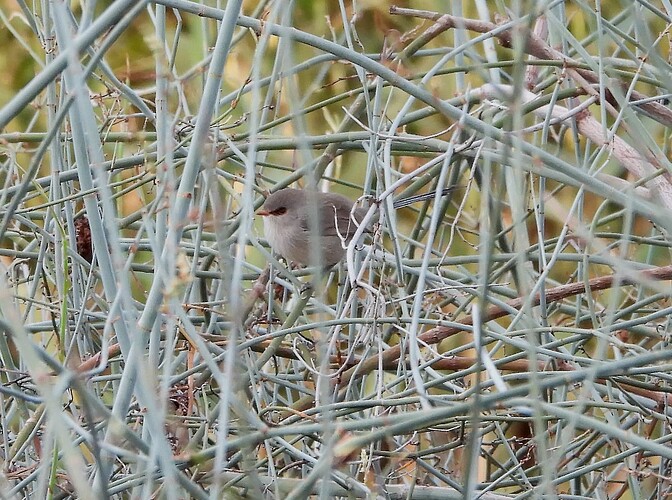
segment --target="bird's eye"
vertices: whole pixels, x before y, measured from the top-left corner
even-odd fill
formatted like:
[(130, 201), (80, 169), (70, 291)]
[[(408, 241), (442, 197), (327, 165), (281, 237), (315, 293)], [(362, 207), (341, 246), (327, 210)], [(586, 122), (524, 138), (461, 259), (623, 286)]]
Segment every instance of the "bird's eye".
[(270, 212), (271, 214), (275, 216), (279, 216), (285, 214), (287, 210), (287, 208), (285, 207), (280, 207)]

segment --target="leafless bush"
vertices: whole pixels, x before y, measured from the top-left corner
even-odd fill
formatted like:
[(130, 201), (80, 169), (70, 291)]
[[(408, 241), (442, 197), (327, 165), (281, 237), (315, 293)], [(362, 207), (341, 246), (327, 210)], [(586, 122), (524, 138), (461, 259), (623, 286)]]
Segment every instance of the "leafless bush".
[[(668, 131), (672, 123), (669, 51), (672, 17), (669, 2), (446, 2), (446, 13), (348, 2), (239, 2), (210, 2), (117, 0), (103, 4), (46, 2), (34, 10), (22, 1), (0, 5), (6, 51), (1, 105), (1, 218), (3, 281), (0, 304), (0, 475), (2, 498), (328, 498), (665, 498), (670, 495), (670, 309), (672, 190)], [(289, 185), (340, 192), (370, 208), (371, 233), (349, 245), (346, 259), (333, 269), (299, 268), (272, 256), (254, 215), (267, 193)], [(420, 194), (427, 195), (398, 210), (393, 202)]]

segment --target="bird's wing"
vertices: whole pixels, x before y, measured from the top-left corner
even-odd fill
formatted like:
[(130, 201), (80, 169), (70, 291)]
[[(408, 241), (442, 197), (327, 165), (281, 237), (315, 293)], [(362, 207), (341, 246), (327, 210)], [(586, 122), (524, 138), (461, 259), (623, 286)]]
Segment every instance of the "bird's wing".
[[(320, 232), (322, 236), (340, 236), (345, 238), (350, 237), (356, 232), (357, 226), (350, 217), (350, 211), (352, 207), (352, 202), (348, 199), (340, 195), (330, 194), (319, 208), (319, 214), (317, 220), (321, 228)], [(313, 227), (310, 213), (308, 209), (300, 221), (300, 226), (303, 231), (310, 232)], [(355, 209), (355, 216), (360, 220), (367, 211), (360, 209)]]
[[(325, 235), (329, 235), (340, 236), (346, 238), (352, 237), (358, 228), (358, 224), (351, 217), (352, 202), (348, 200), (341, 202), (337, 201), (324, 207), (321, 217)], [(357, 208), (354, 211), (354, 217), (357, 222), (361, 221), (367, 213), (367, 209)]]

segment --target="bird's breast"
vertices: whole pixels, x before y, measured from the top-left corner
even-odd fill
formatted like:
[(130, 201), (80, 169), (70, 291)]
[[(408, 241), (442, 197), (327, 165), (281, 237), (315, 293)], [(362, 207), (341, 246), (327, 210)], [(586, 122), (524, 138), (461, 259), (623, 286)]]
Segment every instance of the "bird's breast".
[(287, 217), (279, 216), (269, 216), (264, 218), (264, 232), (266, 238), (273, 250), (287, 259), (304, 264), (309, 260), (309, 248), (307, 242), (307, 235), (296, 222), (291, 220)]

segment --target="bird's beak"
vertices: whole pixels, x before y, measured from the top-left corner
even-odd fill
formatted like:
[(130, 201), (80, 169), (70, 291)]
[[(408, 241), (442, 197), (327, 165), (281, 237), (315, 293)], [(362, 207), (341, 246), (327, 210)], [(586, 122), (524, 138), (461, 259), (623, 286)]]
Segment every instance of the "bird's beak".
[(270, 212), (266, 210), (262, 209), (256, 212), (256, 215), (265, 216), (271, 215), (270, 214)]

